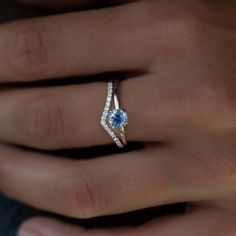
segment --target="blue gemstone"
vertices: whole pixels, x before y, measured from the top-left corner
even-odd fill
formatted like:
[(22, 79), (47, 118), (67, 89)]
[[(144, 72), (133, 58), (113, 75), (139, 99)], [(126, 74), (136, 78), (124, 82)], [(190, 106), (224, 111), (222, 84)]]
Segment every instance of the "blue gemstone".
[(114, 110), (110, 112), (109, 119), (109, 121), (112, 127), (116, 128), (120, 128), (127, 125), (128, 123), (128, 117), (126, 112), (125, 112), (121, 109), (114, 109)]

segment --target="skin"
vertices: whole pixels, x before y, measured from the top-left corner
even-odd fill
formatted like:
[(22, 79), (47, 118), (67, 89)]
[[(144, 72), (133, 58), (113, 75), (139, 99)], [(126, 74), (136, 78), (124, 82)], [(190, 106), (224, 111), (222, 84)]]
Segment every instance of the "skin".
[[(114, 7), (97, 10), (91, 10), (5, 24), (0, 27), (0, 82), (24, 82), (73, 76), (95, 75), (100, 73), (121, 71), (127, 75), (120, 88), (122, 104), (129, 114), (129, 124), (127, 128), (127, 140), (143, 142), (145, 148), (141, 150), (87, 160), (74, 160), (53, 157), (12, 147), (10, 144), (19, 144), (45, 150), (65, 148), (78, 148), (109, 144), (113, 142), (99, 124), (100, 116), (105, 104), (106, 83), (88, 77), (88, 83), (59, 87), (9, 89), (0, 93), (0, 138), (5, 144), (1, 144), (0, 167), (0, 189), (3, 194), (37, 208), (76, 218), (88, 218), (105, 215), (122, 213), (149, 207), (180, 202), (189, 202), (189, 210), (184, 214), (158, 219), (136, 228), (130, 228), (87, 230), (50, 219), (44, 218), (33, 218), (24, 223), (19, 232), (20, 236), (40, 235), (45, 236), (78, 236), (134, 235), (139, 236), (148, 235), (179, 236), (184, 234), (194, 236), (234, 236), (236, 232), (236, 108), (236, 69), (235, 65), (236, 49), (236, 1), (208, 1), (186, 0), (169, 1), (159, 0), (141, 0)], [(48, 1), (46, 4), (57, 5), (56, 1)], [(34, 0), (30, 3), (41, 4), (46, 3)]]

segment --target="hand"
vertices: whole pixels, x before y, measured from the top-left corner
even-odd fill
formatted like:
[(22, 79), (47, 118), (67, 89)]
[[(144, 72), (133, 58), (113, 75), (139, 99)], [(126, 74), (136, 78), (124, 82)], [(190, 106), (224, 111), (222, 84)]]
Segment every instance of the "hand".
[[(89, 232), (45, 219), (35, 219), (25, 224), (21, 229), (38, 228), (34, 225), (43, 224), (38, 230), (51, 230), (50, 235), (119, 235), (156, 235), (173, 236), (185, 234), (190, 235), (234, 235), (235, 229), (236, 162), (235, 157), (236, 152), (235, 143), (236, 130), (235, 115), (235, 4), (229, 1), (223, 3), (207, 1), (189, 1), (179, 0), (174, 2), (145, 0), (110, 8), (55, 16), (13, 23), (2, 26), (0, 30), (1, 39), (0, 76), (2, 82), (22, 82), (71, 76), (93, 75), (106, 72), (123, 71), (131, 78), (122, 82), (122, 104), (129, 114), (129, 124), (127, 128), (128, 141), (144, 142), (145, 148), (141, 150), (89, 160), (74, 160), (54, 158), (44, 155), (2, 146), (0, 174), (0, 189), (6, 195), (35, 207), (73, 217), (86, 218), (110, 214), (116, 214), (149, 207), (180, 202), (189, 202), (191, 208), (184, 216), (174, 216), (153, 222), (140, 228), (95, 231)], [(112, 143), (110, 138), (102, 128), (99, 122), (106, 94), (106, 83), (89, 80), (87, 84), (56, 87), (21, 89), (2, 92), (0, 96), (0, 137), (3, 142), (15, 143), (46, 150), (75, 147), (79, 148)], [(49, 235), (46, 231), (41, 235)]]

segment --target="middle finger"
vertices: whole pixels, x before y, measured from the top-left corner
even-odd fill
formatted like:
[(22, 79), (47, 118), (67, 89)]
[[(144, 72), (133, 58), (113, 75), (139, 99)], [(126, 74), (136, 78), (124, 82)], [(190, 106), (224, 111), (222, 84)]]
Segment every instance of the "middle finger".
[[(139, 46), (143, 36), (138, 35), (137, 39), (136, 25), (144, 19), (133, 13), (133, 9), (136, 5), (132, 3), (127, 5), (95, 10), (67, 14), (17, 22), (6, 24), (0, 27), (0, 47), (1, 51), (0, 60), (0, 82), (18, 82), (57, 78), (72, 76), (90, 75), (108, 72), (129, 70), (142, 70), (151, 64), (152, 60), (155, 55), (155, 51), (147, 45)], [(129, 31), (134, 30), (133, 37)]]

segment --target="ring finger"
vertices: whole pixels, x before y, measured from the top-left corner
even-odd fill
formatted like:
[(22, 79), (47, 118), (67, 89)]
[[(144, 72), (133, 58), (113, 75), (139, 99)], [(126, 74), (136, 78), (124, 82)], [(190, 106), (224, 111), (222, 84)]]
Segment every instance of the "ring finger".
[[(103, 82), (95, 82), (93, 83), (59, 87), (37, 88), (21, 89), (10, 91), (1, 92), (0, 97), (0, 140), (24, 145), (42, 149), (50, 149), (73, 148), (87, 147), (108, 144), (112, 143), (113, 141), (102, 127), (100, 123), (101, 116), (105, 105), (107, 90), (107, 85)], [(146, 76), (123, 81), (120, 88), (121, 95), (120, 100), (122, 108), (126, 110), (129, 116), (129, 123), (126, 129), (127, 137), (128, 141), (148, 142), (165, 141), (175, 132), (172, 126), (176, 119), (172, 119), (171, 109), (167, 109), (167, 104), (161, 101), (162, 93), (150, 94), (148, 86), (144, 86), (143, 81), (151, 81), (157, 79)], [(161, 100), (158, 107), (153, 107), (153, 99)], [(139, 96), (141, 92), (150, 95), (143, 97)]]

